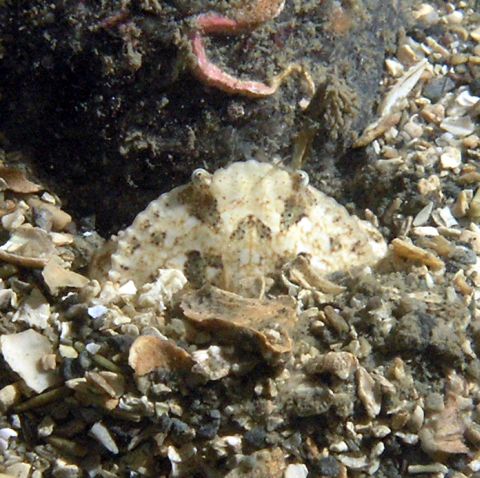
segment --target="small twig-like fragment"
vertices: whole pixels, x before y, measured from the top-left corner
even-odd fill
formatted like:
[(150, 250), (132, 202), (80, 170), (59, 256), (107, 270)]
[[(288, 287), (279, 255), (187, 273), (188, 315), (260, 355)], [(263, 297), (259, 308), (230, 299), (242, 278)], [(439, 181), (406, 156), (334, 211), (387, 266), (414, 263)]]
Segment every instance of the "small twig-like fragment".
[[(121, 368), (113, 362), (105, 357), (99, 354), (92, 354), (91, 357), (94, 362), (101, 367), (112, 372), (121, 374), (123, 372)], [(75, 342), (74, 347), (79, 353), (85, 350), (85, 345), (80, 342)]]
[(36, 269), (40, 269), (44, 268), (50, 258), (41, 258), (21, 256), (21, 255), (10, 253), (0, 249), (0, 262), (4, 262), (21, 267)]
[(87, 448), (81, 445), (76, 442), (60, 437), (55, 436), (51, 435), (45, 439), (49, 444), (62, 451), (70, 455), (77, 457), (83, 457), (87, 454), (88, 450)]
[(444, 262), (432, 253), (396, 237), (391, 243), (393, 251), (397, 256), (409, 260), (418, 261), (424, 264), (434, 270), (441, 270), (445, 266)]
[(60, 387), (35, 396), (21, 403), (14, 407), (14, 412), (17, 413), (24, 412), (28, 410), (41, 407), (51, 403), (55, 401), (65, 397), (71, 394), (71, 390), (64, 386)]

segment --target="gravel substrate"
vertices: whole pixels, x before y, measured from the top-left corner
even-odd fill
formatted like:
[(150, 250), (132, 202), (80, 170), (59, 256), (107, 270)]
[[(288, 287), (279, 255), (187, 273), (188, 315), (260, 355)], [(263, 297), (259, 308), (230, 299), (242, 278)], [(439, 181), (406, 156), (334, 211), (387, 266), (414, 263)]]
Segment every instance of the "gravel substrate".
[[(166, 196), (117, 238), (105, 241), (86, 218), (73, 217), (63, 209), (61, 199), (31, 174), (24, 157), (2, 138), (0, 174), (0, 392), (0, 477), (37, 478), (122, 477), (395, 478), (399, 477), (480, 478), (480, 329), (478, 303), (480, 299), (480, 166), (480, 15), (474, 1), (416, 3), (410, 14), (413, 26), (400, 39), (395, 53), (387, 57), (378, 110), (349, 152), (350, 161), (359, 160), (348, 180), (352, 189), (334, 193), (350, 212), (332, 201), (321, 222), (309, 200), (318, 194), (307, 185), (308, 175), (293, 171), (283, 174), (276, 202), (244, 205), (266, 185), (242, 189), (235, 207), (214, 189), (216, 175), (197, 170), (188, 186)], [(331, 248), (331, 258), (321, 246), (287, 260), (272, 244), (281, 233), (317, 220), (331, 239), (347, 222), (352, 229)], [(380, 253), (363, 261), (365, 234), (373, 234)], [(160, 272), (139, 279), (138, 263), (159, 264)], [(238, 244), (244, 244), (250, 261), (235, 261)], [(281, 217), (281, 231), (273, 231), (267, 211)], [(316, 188), (331, 192), (315, 173), (309, 177)], [(224, 200), (230, 221), (218, 218)], [(310, 234), (293, 238), (310, 246)], [(234, 219), (244, 213), (247, 219), (239, 228)], [(174, 235), (194, 226), (195, 234)], [(277, 173), (285, 167), (278, 163), (270, 170)], [(254, 172), (261, 164), (249, 161)], [(243, 174), (244, 165), (233, 169)]]

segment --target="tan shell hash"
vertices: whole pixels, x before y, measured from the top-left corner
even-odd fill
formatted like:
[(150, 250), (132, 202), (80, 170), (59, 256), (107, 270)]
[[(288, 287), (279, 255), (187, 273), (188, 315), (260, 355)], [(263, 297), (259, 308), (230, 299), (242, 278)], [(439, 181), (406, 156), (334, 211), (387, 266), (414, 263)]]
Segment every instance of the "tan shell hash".
[(137, 286), (153, 281), (159, 269), (181, 269), (191, 282), (199, 286), (209, 283), (226, 290), (248, 295), (254, 281), (279, 273), (281, 266), (301, 253), (311, 255), (311, 263), (318, 273), (326, 275), (339, 271), (345, 271), (357, 266), (374, 264), (386, 254), (387, 246), (381, 234), (369, 223), (349, 214), (343, 206), (308, 184), (308, 176), (302, 171), (293, 172), (272, 164), (251, 161), (234, 163), (211, 174), (203, 170), (195, 170), (191, 182), (162, 195), (137, 216), (132, 225), (118, 234), (107, 247), (110, 264), (105, 266), (109, 279), (120, 284), (132, 279)]
[(283, 354), (289, 354), (291, 350), (291, 340), (289, 335), (297, 320), (295, 301), (292, 297), (283, 295), (270, 299), (262, 299), (248, 298), (207, 285), (201, 289), (187, 292), (182, 298), (181, 307), (185, 315), (195, 327), (214, 333), (215, 339), (221, 343), (238, 343), (238, 338), (242, 336), (242, 345), (260, 352), (265, 359), (273, 362), (281, 359)]

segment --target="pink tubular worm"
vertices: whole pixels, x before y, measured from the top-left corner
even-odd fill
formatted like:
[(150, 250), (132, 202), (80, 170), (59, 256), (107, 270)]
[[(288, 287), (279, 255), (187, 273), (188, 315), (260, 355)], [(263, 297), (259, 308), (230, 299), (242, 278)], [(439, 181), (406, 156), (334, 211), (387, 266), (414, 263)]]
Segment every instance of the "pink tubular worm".
[(285, 78), (293, 73), (299, 73), (303, 75), (308, 85), (309, 91), (313, 97), (315, 86), (310, 76), (301, 65), (294, 64), (290, 65), (280, 74), (276, 76), (267, 84), (262, 82), (240, 79), (224, 71), (209, 60), (204, 44), (203, 35), (222, 34), (235, 34), (252, 29), (279, 15), (284, 8), (285, 0), (258, 0), (249, 7), (245, 7), (235, 13), (234, 19), (215, 13), (209, 13), (198, 15), (194, 20), (193, 31), (189, 34), (189, 39), (193, 56), (192, 72), (200, 81), (208, 86), (213, 87), (230, 94), (236, 94), (256, 98), (261, 98), (269, 96), (275, 93)]

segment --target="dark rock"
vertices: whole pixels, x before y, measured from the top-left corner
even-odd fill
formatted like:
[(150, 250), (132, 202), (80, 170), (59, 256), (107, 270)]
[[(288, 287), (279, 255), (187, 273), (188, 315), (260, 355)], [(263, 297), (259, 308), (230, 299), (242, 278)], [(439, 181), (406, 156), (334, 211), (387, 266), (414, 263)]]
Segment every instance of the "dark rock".
[(164, 414), (162, 415), (161, 415), (158, 421), (159, 429), (160, 432), (164, 433), (169, 432), (172, 426), (173, 421), (168, 415)]
[(135, 337), (129, 335), (119, 334), (108, 338), (108, 340), (109, 344), (113, 344), (116, 348), (122, 352), (128, 352), (131, 346), (135, 339)]
[(197, 437), (205, 439), (213, 439), (216, 435), (220, 426), (221, 422), (221, 413), (217, 410), (212, 410), (205, 418), (204, 416), (203, 422), (196, 430)]
[(476, 78), (470, 83), (469, 88), (470, 86), (470, 93), (475, 96), (480, 96), (480, 78)]
[(171, 420), (171, 424), (170, 435), (172, 440), (178, 444), (183, 444), (192, 440), (195, 436), (195, 432), (188, 424), (178, 419), (174, 418)]
[(451, 324), (444, 320), (442, 320), (432, 331), (430, 349), (437, 357), (440, 356), (447, 363), (454, 364), (452, 363), (458, 364), (463, 361), (464, 355), (461, 344), (465, 334), (460, 334), (458, 330), (452, 330)]
[(426, 85), (423, 91), (423, 95), (429, 99), (434, 103), (438, 102), (447, 93), (455, 88), (455, 83), (452, 79), (447, 76), (436, 78), (432, 78)]
[(62, 365), (62, 369), (64, 380), (68, 380), (80, 377), (83, 377), (84, 373), (84, 369), (80, 363), (79, 359), (64, 358)]
[(389, 343), (392, 350), (397, 351), (407, 351), (424, 352), (429, 345), (431, 340), (432, 331), (436, 324), (436, 318), (424, 312), (410, 312), (399, 319), (398, 323), (391, 331)]
[(264, 447), (266, 443), (266, 439), (267, 435), (265, 430), (260, 427), (255, 427), (245, 433), (244, 438), (245, 442), (252, 447), (256, 449), (260, 449)]
[(333, 456), (329, 456), (320, 459), (319, 461), (314, 464), (314, 470), (313, 470), (315, 474), (309, 473), (308, 478), (313, 478), (317, 476), (317, 472), (321, 476), (327, 478), (335, 478), (339, 475), (340, 471), (340, 467), (338, 461)]
[(78, 361), (80, 366), (84, 369), (86, 370), (90, 368), (92, 364), (92, 360), (90, 355), (88, 351), (84, 350), (79, 355)]
[[(185, 66), (186, 18), (211, 7), (217, 2), (162, 2), (162, 15), (153, 15), (146, 1), (125, 6), (126, 17), (118, 23), (108, 21), (120, 12), (118, 2), (101, 3), (33, 0), (29, 2), (7, 2), (0, 12), (2, 59), (0, 66), (1, 87), (0, 128), (9, 139), (27, 149), (38, 174), (53, 185), (70, 210), (79, 217), (96, 215), (98, 231), (116, 231), (127, 223), (155, 197), (188, 179), (193, 169), (204, 164), (212, 171), (229, 162), (255, 157), (289, 156), (299, 130), (314, 141), (309, 160), (312, 175), (338, 177), (333, 157), (345, 151), (373, 119), (386, 55), (395, 50), (397, 36), (406, 23), (403, 12), (409, 9), (410, 0), (365, 0), (360, 3), (312, 0), (287, 6), (278, 18), (242, 35), (208, 41), (209, 55), (229, 71), (241, 77), (268, 81), (279, 64), (302, 63), (310, 71), (319, 89), (307, 113), (297, 106), (305, 92), (301, 80), (294, 78), (282, 85), (277, 94), (259, 101), (225, 94), (194, 79)], [(135, 41), (121, 33), (126, 24), (135, 34)], [(332, 192), (340, 189), (331, 181)]]
[(472, 265), (476, 263), (477, 259), (476, 253), (472, 249), (465, 247), (456, 247), (453, 254), (452, 259), (462, 264), (468, 265)]

